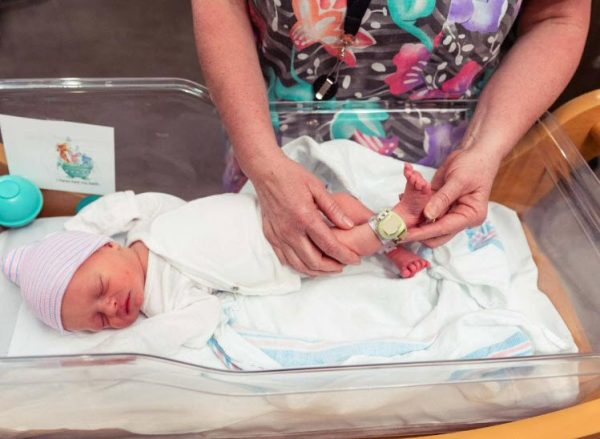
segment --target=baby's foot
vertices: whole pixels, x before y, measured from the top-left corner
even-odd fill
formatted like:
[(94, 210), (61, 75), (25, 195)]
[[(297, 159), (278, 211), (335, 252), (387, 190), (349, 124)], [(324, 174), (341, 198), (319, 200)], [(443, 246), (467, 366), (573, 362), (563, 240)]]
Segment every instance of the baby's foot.
[(407, 181), (405, 191), (400, 197), (400, 201), (395, 210), (401, 209), (401, 214), (407, 226), (411, 227), (418, 224), (423, 218), (423, 210), (432, 195), (430, 183), (417, 171), (410, 164), (406, 163), (404, 169), (404, 175)]
[(402, 278), (410, 278), (423, 269), (430, 267), (430, 263), (426, 260), (418, 255), (408, 251), (405, 249), (400, 247), (386, 254), (392, 260), (399, 270)]

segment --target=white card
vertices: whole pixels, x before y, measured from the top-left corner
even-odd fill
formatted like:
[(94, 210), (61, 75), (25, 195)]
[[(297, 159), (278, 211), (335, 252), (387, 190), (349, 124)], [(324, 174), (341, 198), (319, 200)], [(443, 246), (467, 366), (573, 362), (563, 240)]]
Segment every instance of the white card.
[(115, 191), (114, 128), (80, 123), (34, 119), (4, 115), (0, 115), (0, 126), (10, 174), (19, 175), (29, 179), (41, 188), (101, 195)]

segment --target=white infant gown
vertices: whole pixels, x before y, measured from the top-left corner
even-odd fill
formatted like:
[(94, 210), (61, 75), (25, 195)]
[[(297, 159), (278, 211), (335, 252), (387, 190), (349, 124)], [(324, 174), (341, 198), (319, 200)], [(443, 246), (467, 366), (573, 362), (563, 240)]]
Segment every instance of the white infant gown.
[(219, 323), (220, 309), (219, 300), (210, 293), (217, 291), (226, 291), (250, 295), (283, 294), (300, 289), (300, 275), (281, 264), (262, 232), (261, 218), (256, 198), (249, 194), (224, 194), (198, 199), (188, 203), (174, 196), (157, 193), (136, 194), (129, 191), (107, 195), (87, 207), (65, 224), (66, 230), (81, 230), (110, 236), (126, 232), (125, 245), (141, 240), (149, 249), (148, 266), (142, 311), (149, 318), (142, 321), (121, 336), (117, 332), (102, 343), (102, 349), (129, 350), (165, 355), (182, 345), (200, 347), (205, 345)]

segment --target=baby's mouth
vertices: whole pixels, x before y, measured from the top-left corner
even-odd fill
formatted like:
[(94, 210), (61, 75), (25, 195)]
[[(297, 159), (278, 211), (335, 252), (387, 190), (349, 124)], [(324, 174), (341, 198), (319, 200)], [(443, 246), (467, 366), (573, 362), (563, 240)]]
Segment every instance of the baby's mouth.
[(125, 309), (127, 316), (130, 312), (130, 305), (131, 291), (128, 295), (128, 296), (125, 303)]

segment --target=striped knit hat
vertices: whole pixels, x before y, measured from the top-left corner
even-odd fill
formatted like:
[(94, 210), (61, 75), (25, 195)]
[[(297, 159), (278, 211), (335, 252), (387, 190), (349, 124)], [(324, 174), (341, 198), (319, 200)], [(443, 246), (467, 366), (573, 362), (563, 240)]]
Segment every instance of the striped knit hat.
[(46, 324), (62, 333), (64, 330), (61, 319), (62, 300), (68, 285), (77, 269), (98, 249), (110, 241), (109, 237), (83, 232), (69, 232), (53, 233), (42, 240), (29, 246), (21, 247), (11, 251), (1, 261), (2, 270), (10, 281), (18, 285), (25, 300), (35, 315)]

